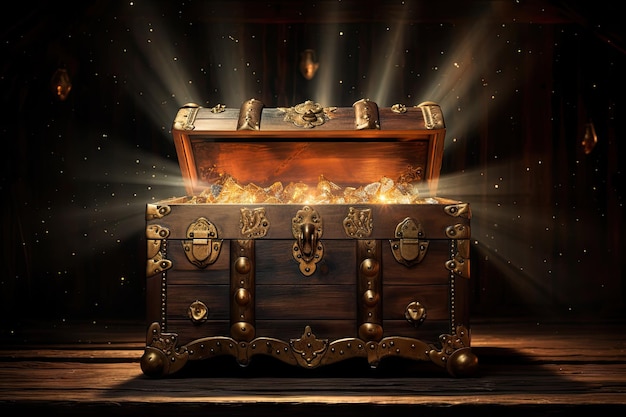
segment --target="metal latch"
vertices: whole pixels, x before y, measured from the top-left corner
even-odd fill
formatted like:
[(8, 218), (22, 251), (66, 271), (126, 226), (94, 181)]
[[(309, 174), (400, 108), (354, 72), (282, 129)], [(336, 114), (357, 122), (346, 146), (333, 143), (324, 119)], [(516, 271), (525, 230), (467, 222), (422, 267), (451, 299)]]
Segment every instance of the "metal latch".
[(407, 266), (411, 266), (422, 261), (428, 248), (429, 242), (425, 240), (419, 240), (425, 236), (421, 225), (418, 221), (408, 217), (397, 225), (394, 235), (398, 239), (390, 241), (392, 252), (395, 258), (398, 262)]
[(324, 248), (320, 239), (322, 235), (322, 219), (315, 209), (306, 206), (303, 209), (298, 211), (296, 215), (292, 220), (292, 231), (293, 235), (296, 240), (292, 247), (292, 254), (295, 260), (298, 262), (300, 271), (303, 275), (308, 276), (312, 275), (316, 269), (316, 265), (323, 257)]
[(217, 228), (206, 218), (200, 217), (188, 227), (186, 235), (189, 240), (184, 240), (182, 243), (185, 254), (190, 262), (197, 267), (202, 269), (215, 262), (219, 256), (222, 240), (218, 240)]

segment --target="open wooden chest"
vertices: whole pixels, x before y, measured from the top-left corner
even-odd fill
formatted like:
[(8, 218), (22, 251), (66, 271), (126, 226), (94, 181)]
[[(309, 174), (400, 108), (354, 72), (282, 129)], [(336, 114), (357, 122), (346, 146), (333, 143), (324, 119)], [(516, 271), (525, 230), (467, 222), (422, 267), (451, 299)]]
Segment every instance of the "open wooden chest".
[(429, 102), (413, 107), (398, 105), (382, 109), (370, 100), (360, 100), (351, 107), (328, 108), (308, 100), (291, 108), (267, 108), (252, 98), (239, 108), (184, 106), (176, 115), (172, 131), (188, 195), (146, 205), (148, 333), (141, 368), (146, 375), (157, 377), (173, 374), (192, 361), (230, 355), (243, 367), (259, 354), (299, 367), (314, 368), (353, 358), (363, 358), (373, 367), (388, 356), (434, 362), (455, 377), (473, 374), (479, 362), (470, 349), (469, 300), (470, 204), (436, 196), (446, 131), (440, 106)]

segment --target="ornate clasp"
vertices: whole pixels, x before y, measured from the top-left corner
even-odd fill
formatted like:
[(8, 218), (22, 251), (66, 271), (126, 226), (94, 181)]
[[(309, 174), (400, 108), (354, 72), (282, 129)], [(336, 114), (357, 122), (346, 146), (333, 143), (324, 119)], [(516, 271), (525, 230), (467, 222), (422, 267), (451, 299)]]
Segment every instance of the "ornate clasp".
[(325, 107), (311, 100), (307, 100), (291, 108), (279, 107), (277, 109), (285, 114), (284, 121), (292, 123), (299, 127), (310, 128), (324, 124), (326, 120), (330, 119), (330, 114), (336, 110), (336, 107)]
[(421, 224), (412, 218), (408, 217), (397, 225), (394, 235), (399, 239), (390, 241), (393, 254), (395, 258), (398, 262), (407, 266), (411, 266), (421, 262), (426, 253), (429, 243), (428, 241), (420, 240), (424, 235)]
[(322, 233), (322, 220), (318, 213), (312, 208), (306, 206), (301, 210), (299, 210), (297, 214), (292, 220), (292, 232), (296, 241), (293, 245), (293, 257), (298, 262), (301, 273), (308, 277), (315, 272), (316, 264), (323, 258), (323, 245), (320, 240)]

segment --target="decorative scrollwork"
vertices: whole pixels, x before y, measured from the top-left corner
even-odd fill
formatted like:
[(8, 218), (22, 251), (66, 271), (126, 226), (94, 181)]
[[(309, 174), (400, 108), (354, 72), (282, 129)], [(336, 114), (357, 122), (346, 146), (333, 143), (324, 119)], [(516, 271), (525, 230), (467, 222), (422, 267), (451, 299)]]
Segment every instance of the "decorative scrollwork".
[(328, 339), (318, 339), (311, 330), (310, 326), (306, 326), (301, 338), (297, 339), (292, 339), (289, 344), (294, 353), (299, 365), (305, 367), (317, 367), (320, 363), (328, 347)]
[(284, 107), (278, 107), (277, 110), (285, 113), (284, 121), (290, 122), (300, 127), (311, 128), (322, 125), (331, 118), (331, 113), (335, 111), (338, 107), (323, 107), (318, 103), (311, 101), (313, 100), (308, 100), (293, 107), (288, 108)]
[(323, 258), (324, 247), (320, 239), (322, 235), (322, 219), (317, 211), (306, 205), (303, 209), (298, 211), (296, 215), (292, 220), (292, 231), (293, 235), (296, 240), (293, 245), (293, 257), (298, 262), (300, 271), (303, 275), (308, 276), (312, 275), (316, 269), (316, 264)]
[(266, 216), (265, 208), (260, 207), (253, 209), (243, 208), (240, 210), (241, 214), (240, 223), (242, 236), (249, 238), (257, 238), (264, 237), (267, 233), (270, 226), (270, 223)]
[(353, 238), (357, 238), (359, 239), (369, 237), (373, 230), (373, 221), (372, 210), (369, 208), (358, 208), (350, 207), (347, 216), (344, 218), (343, 223), (344, 230), (347, 236)]
[(220, 336), (197, 339), (182, 347), (176, 347), (177, 337), (176, 333), (161, 333), (160, 325), (153, 323), (148, 330), (146, 351), (141, 359), (141, 370), (148, 376), (158, 377), (172, 374), (178, 371), (190, 360), (201, 360), (226, 355), (233, 356), (241, 366), (247, 366), (255, 355), (263, 355), (270, 356), (287, 364), (310, 369), (357, 357), (365, 358), (371, 367), (375, 367), (386, 357), (397, 357), (421, 361), (431, 361), (435, 364), (446, 369), (451, 376), (458, 377), (471, 376), (478, 369), (478, 358), (471, 352), (469, 332), (465, 326), (457, 326), (455, 335), (446, 334), (440, 335), (441, 348), (415, 338), (396, 336), (387, 337), (377, 341), (368, 341), (358, 338), (344, 338), (332, 341), (318, 338), (307, 324), (301, 337), (287, 342), (275, 338), (259, 337), (249, 341), (238, 341), (229, 337)]

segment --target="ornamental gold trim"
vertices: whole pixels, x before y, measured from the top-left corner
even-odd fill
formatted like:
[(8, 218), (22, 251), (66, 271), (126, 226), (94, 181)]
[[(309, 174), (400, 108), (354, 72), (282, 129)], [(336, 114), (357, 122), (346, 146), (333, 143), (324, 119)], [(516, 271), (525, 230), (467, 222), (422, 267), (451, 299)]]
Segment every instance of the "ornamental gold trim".
[(188, 361), (206, 360), (225, 355), (233, 356), (240, 365), (248, 366), (255, 355), (266, 355), (290, 365), (311, 369), (354, 358), (364, 358), (374, 368), (387, 357), (402, 358), (420, 361), (429, 361), (444, 369), (453, 377), (466, 377), (474, 375), (478, 367), (478, 357), (471, 351), (469, 329), (462, 325), (457, 326), (454, 334), (440, 334), (438, 344), (425, 342), (416, 338), (396, 336), (386, 337), (378, 341), (368, 341), (358, 338), (344, 338), (331, 341), (327, 339), (317, 337), (309, 325), (305, 326), (303, 334), (298, 338), (292, 339), (288, 342), (279, 339), (267, 337), (259, 337), (247, 342), (223, 336), (200, 338), (178, 348), (176, 333), (162, 333), (159, 323), (154, 323), (148, 328), (147, 345), (140, 361), (142, 371), (147, 375), (153, 377), (161, 377), (173, 374), (182, 369)]
[(292, 253), (293, 257), (299, 265), (299, 269), (302, 274), (306, 276), (312, 275), (316, 269), (316, 264), (322, 260), (324, 251), (324, 247), (321, 238), (323, 232), (322, 223), (322, 219), (318, 212), (309, 206), (304, 206), (296, 215), (292, 220), (292, 234), (296, 240), (292, 247)]
[(425, 237), (421, 223), (415, 219), (408, 217), (397, 225), (393, 235), (398, 239), (390, 240), (392, 252), (396, 261), (408, 267), (412, 266), (421, 262), (425, 256), (429, 246), (429, 241), (423, 239)]
[(173, 129), (180, 130), (190, 131), (195, 129), (194, 123), (198, 113), (201, 107), (195, 104), (191, 103), (180, 109), (175, 117), (173, 125)]
[(429, 130), (437, 129), (441, 129), (445, 128), (445, 126), (442, 113), (439, 105), (433, 102), (428, 101), (419, 104), (415, 107), (421, 109), (425, 126)]
[(448, 215), (454, 217), (460, 217), (464, 218), (469, 219), (471, 218), (471, 214), (470, 205), (467, 203), (456, 203), (458, 204), (448, 205), (444, 207), (444, 212)]
[(171, 212), (170, 206), (166, 205), (150, 204), (146, 204), (146, 221), (160, 219), (167, 215)]
[(355, 116), (355, 130), (380, 129), (378, 105), (374, 102), (367, 99), (362, 99), (352, 104), (353, 105)]
[(203, 269), (212, 264), (218, 259), (223, 241), (219, 239), (216, 226), (204, 217), (200, 217), (189, 225), (186, 234), (187, 239), (181, 242), (185, 254), (188, 260), (199, 269)]
[(445, 262), (445, 267), (455, 275), (470, 279), (470, 267), (469, 248), (470, 244), (468, 239), (463, 240), (456, 240), (451, 241), (452, 249), (452, 255), (450, 259)]
[(173, 264), (170, 260), (166, 259), (164, 254), (165, 250), (165, 239), (169, 237), (170, 231), (166, 228), (157, 224), (151, 224), (146, 227), (146, 245), (147, 252), (146, 275), (148, 278), (168, 270), (171, 268)]
[(321, 125), (332, 118), (332, 114), (338, 107), (325, 107), (311, 100), (308, 100), (293, 107), (278, 107), (277, 110), (286, 114), (283, 121), (292, 123), (296, 126), (306, 128), (313, 128)]
[(246, 208), (241, 208), (240, 213), (240, 225), (241, 235), (246, 238), (262, 238), (266, 235), (270, 227), (270, 222), (266, 215), (266, 210), (262, 207), (252, 209)]
[(452, 225), (446, 227), (445, 232), (447, 238), (454, 239), (468, 239), (471, 234), (471, 230), (469, 225), (461, 224), (460, 223)]
[(237, 130), (260, 130), (261, 114), (264, 104), (260, 101), (255, 99), (251, 99), (243, 102), (240, 109), (237, 127)]
[(373, 229), (373, 216), (371, 208), (362, 208), (350, 207), (347, 214), (342, 223), (346, 235), (351, 238), (361, 239), (369, 237), (372, 233)]

